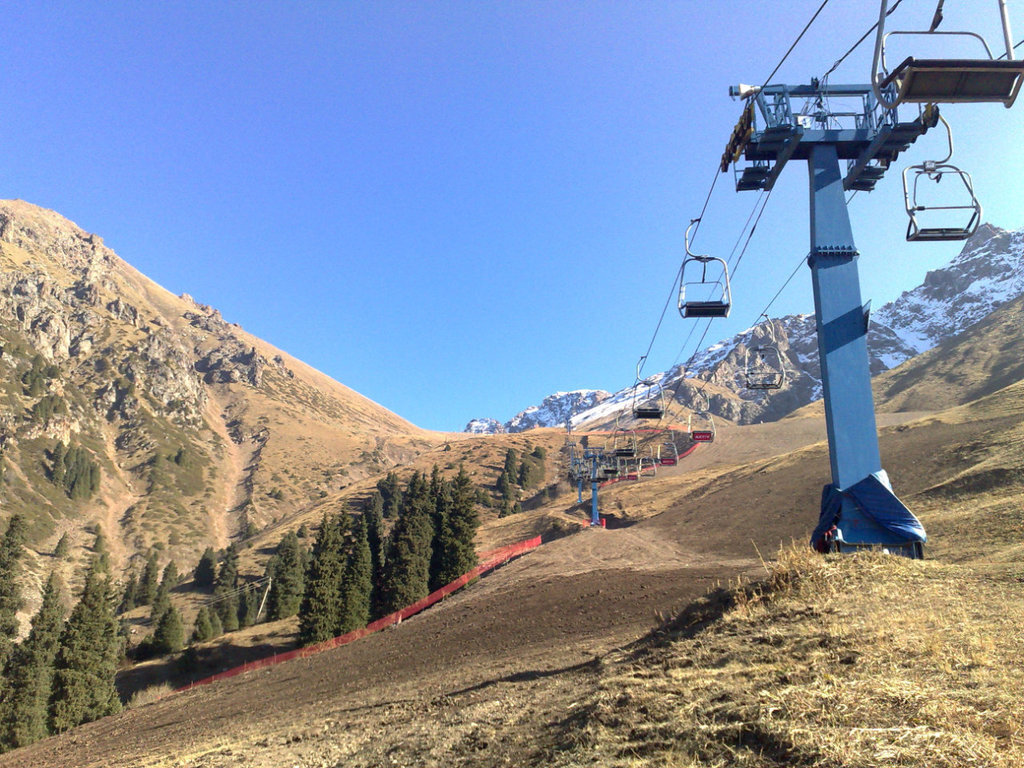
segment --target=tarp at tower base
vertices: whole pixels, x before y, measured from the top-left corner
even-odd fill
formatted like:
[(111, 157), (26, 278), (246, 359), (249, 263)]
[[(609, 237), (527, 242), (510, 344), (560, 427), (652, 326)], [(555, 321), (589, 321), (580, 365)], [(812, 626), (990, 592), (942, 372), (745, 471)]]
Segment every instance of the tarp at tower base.
[(864, 478), (845, 490), (831, 483), (823, 486), (820, 519), (811, 539), (811, 546), (820, 551), (848, 551), (863, 547), (881, 548), (912, 557), (921, 557), (926, 536), (923, 526), (913, 514), (894, 494), (885, 471), (881, 470)]

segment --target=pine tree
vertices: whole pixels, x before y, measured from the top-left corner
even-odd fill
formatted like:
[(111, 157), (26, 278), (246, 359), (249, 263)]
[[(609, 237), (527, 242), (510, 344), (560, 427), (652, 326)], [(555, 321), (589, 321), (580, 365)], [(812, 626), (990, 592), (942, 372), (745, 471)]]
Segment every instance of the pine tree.
[(194, 579), (196, 587), (203, 589), (211, 588), (214, 585), (216, 577), (216, 556), (212, 548), (207, 547), (200, 559), (194, 571)]
[(251, 626), (256, 623), (256, 615), (259, 605), (259, 595), (253, 585), (248, 585), (241, 592), (239, 596), (239, 603), (237, 615), (239, 628), (245, 628)]
[(180, 582), (180, 576), (175, 562), (172, 560), (165, 566), (162, 577), (162, 582), (167, 584), (170, 591)]
[(22, 599), (19, 581), (20, 562), (24, 553), (24, 544), (26, 536), (26, 526), (20, 514), (14, 514), (10, 519), (6, 530), (0, 542), (0, 669), (6, 664), (11, 652), (12, 643), (18, 634), (19, 626), (16, 614), (22, 606)]
[(519, 467), (517, 479), (518, 484), (524, 488), (533, 486), (536, 475), (536, 471), (534, 465), (525, 458), (521, 462)]
[(174, 561), (170, 561), (164, 569), (162, 577), (155, 596), (152, 603), (151, 620), (158, 625), (163, 615), (171, 607), (170, 597), (170, 593), (178, 581), (178, 573), (176, 565)]
[(364, 627), (369, 623), (372, 588), (372, 556), (368, 536), (368, 527), (365, 517), (360, 516), (357, 520), (341, 586), (340, 597), (340, 622), (336, 630), (338, 635)]
[(516, 472), (518, 456), (514, 448), (508, 448), (506, 453), (503, 470), (503, 473), (513, 479), (516, 475)]
[(451, 484), (451, 504), (442, 538), (440, 563), (436, 575), (438, 585), (449, 583), (470, 570), (477, 564), (475, 545), (476, 532), (479, 525), (479, 519), (476, 509), (476, 491), (464, 467), (460, 465), (458, 474)]
[(295, 615), (299, 610), (305, 587), (305, 573), (308, 566), (308, 557), (305, 549), (295, 532), (289, 532), (282, 539), (273, 558), (268, 563), (266, 575), (271, 578), (271, 586), (267, 601), (267, 621), (275, 621)]
[(139, 588), (138, 579), (134, 573), (129, 578), (125, 586), (121, 602), (117, 613), (125, 613), (134, 609), (138, 604), (138, 596)]
[(215, 638), (221, 636), (224, 632), (224, 628), (217, 610), (211, 610), (209, 613), (211, 632), (211, 638)]
[(379, 495), (373, 498), (369, 507), (364, 513), (366, 520), (368, 544), (370, 548), (372, 561), (371, 570), (372, 574), (371, 615), (378, 615), (381, 597), (380, 588), (382, 571), (384, 562), (384, 551), (386, 540), (384, 528), (382, 498), (378, 504)]
[(308, 645), (330, 639), (340, 622), (340, 590), (344, 564), (341, 558), (342, 541), (338, 522), (327, 518), (325, 513), (315, 542), (306, 579), (305, 593), (299, 610), (299, 636), (301, 645)]
[(98, 530), (97, 540), (94, 545), (94, 555), (92, 559), (96, 563), (96, 567), (103, 573), (110, 573), (110, 555), (103, 537), (102, 531)]
[(191, 642), (204, 642), (214, 638), (214, 633), (210, 613), (205, 605), (200, 607), (195, 620), (194, 629), (191, 638)]
[(432, 552), (429, 576), (429, 588), (432, 592), (452, 580), (443, 580), (448, 553), (452, 545), (449, 540), (450, 536), (449, 518), (452, 512), (453, 501), (451, 485), (447, 481), (439, 484), (433, 499), (433, 527)]
[(68, 448), (59, 440), (55, 445), (51, 452), (52, 466), (50, 473), (51, 479), (55, 485), (62, 487), (64, 483), (65, 466), (64, 459)]
[(156, 595), (153, 599), (150, 614), (150, 621), (153, 626), (158, 625), (163, 615), (171, 606), (169, 588), (163, 580), (158, 587)]
[(113, 683), (123, 644), (112, 608), (110, 580), (101, 577), (94, 564), (87, 573), (82, 596), (63, 629), (56, 658), (53, 691), (50, 704), (51, 729), (59, 734), (77, 725), (120, 711), (121, 705)]
[(215, 582), (215, 593), (219, 591), (232, 591), (238, 588), (238, 549), (235, 543), (231, 543), (224, 551), (223, 560), (220, 565)]
[(433, 531), (431, 520), (432, 507), (428, 485), (418, 471), (411, 478), (402, 502), (401, 511), (389, 538), (386, 559), (382, 577), (382, 600), (381, 609), (385, 615), (415, 602), (428, 594), (428, 587)]
[(175, 653), (184, 646), (184, 626), (178, 609), (172, 605), (163, 612), (158, 623), (152, 639), (152, 646), (155, 652), (159, 654)]
[(238, 551), (236, 545), (232, 542), (225, 551), (223, 560), (218, 571), (214, 589), (214, 596), (221, 598), (215, 605), (225, 632), (232, 632), (239, 628), (238, 616), (239, 604), (239, 599), (236, 591), (238, 587)]
[(238, 618), (239, 610), (239, 597), (237, 593), (230, 593), (223, 596), (218, 602), (214, 603), (214, 610), (218, 614), (222, 628), (222, 632), (232, 632), (237, 631), (240, 627)]
[(63, 559), (68, 556), (70, 548), (70, 542), (68, 534), (65, 532), (60, 538), (53, 552), (53, 556), (58, 559)]
[(60, 597), (59, 581), (55, 573), (51, 573), (43, 591), (40, 608), (32, 620), (29, 635), (16, 650), (5, 672), (6, 687), (0, 709), (0, 744), (6, 749), (22, 747), (49, 735), (48, 722), (48, 705), (54, 672), (54, 666), (63, 622), (64, 610)]
[(137, 595), (137, 604), (142, 605), (151, 605), (156, 597), (159, 586), (159, 580), (160, 574), (158, 558), (158, 554), (155, 550), (151, 550), (139, 581), (139, 589)]
[(389, 472), (384, 479), (377, 483), (377, 490), (380, 494), (382, 498), (383, 510), (383, 516), (388, 519), (396, 518), (399, 513), (401, 502), (401, 496), (398, 477), (395, 472)]

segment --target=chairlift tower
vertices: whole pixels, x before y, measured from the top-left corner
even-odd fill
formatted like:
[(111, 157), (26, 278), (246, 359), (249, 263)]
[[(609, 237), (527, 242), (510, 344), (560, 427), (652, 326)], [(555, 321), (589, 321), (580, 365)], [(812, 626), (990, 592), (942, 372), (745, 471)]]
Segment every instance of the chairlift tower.
[(880, 106), (872, 85), (828, 85), (815, 81), (805, 86), (771, 85), (760, 88), (732, 87), (729, 94), (745, 99), (745, 110), (729, 141), (719, 169), (724, 173), (733, 164), (737, 190), (771, 190), (789, 160), (806, 160), (809, 173), (810, 209), (810, 250), (807, 262), (811, 271), (832, 480), (823, 490), (821, 520), (812, 542), (816, 547), (847, 551), (861, 547), (880, 547), (911, 557), (920, 557), (925, 536), (923, 527), (893, 492), (880, 460), (866, 340), (869, 310), (861, 299), (856, 249), (844, 193), (851, 190), (871, 191), (897, 156), (938, 121), (938, 111), (933, 105), (919, 110), (915, 120), (900, 122), (897, 109)]
[[(591, 526), (600, 526), (598, 494), (599, 484), (601, 480), (599, 476), (600, 467), (607, 457), (603, 450), (587, 448), (584, 452), (584, 459), (590, 464), (591, 496)], [(580, 498), (582, 498), (582, 486), (581, 484)]]

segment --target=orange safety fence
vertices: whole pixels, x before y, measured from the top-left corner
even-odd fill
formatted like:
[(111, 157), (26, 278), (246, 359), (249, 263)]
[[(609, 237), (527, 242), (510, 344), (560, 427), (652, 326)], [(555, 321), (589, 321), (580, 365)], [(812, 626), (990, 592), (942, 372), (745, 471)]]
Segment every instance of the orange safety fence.
[(276, 665), (297, 658), (303, 658), (350, 643), (407, 619), (430, 607), (475, 579), (505, 563), (540, 546), (542, 537), (538, 536), (528, 540), (483, 553), (481, 562), (473, 569), (415, 603), (370, 623), (365, 627), (314, 645), (308, 646), (247, 663), (191, 683), (175, 690), (183, 691), (258, 669)]

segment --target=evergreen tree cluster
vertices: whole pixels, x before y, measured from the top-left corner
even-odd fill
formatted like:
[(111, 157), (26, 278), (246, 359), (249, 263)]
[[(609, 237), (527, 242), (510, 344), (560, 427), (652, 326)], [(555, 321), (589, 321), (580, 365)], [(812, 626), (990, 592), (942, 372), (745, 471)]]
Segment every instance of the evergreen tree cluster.
[[(471, 569), (477, 562), (473, 543), (479, 520), (475, 511), (476, 491), (464, 469), (452, 480), (443, 479), (436, 467), (430, 477), (414, 472), (403, 491), (393, 472), (381, 484), (364, 512), (351, 522), (349, 515), (323, 519), (309, 562), (302, 601), (299, 608), (300, 640), (303, 644), (317, 643), (365, 626), (369, 621), (407, 606)], [(394, 522), (389, 535), (385, 535), (383, 521), (390, 507)]]
[(68, 496), (73, 499), (89, 499), (99, 487), (100, 479), (100, 467), (87, 450), (79, 446), (67, 446), (58, 441), (51, 453), (52, 461), (50, 476), (54, 484), (64, 489)]
[[(407, 606), (475, 566), (478, 492), (462, 466), (454, 479), (443, 479), (436, 467), (430, 476), (415, 472), (403, 488), (396, 474), (389, 474), (361, 515), (324, 516), (310, 553), (306, 546), (308, 531), (286, 533), (265, 569), (271, 585), (266, 594), (266, 618), (273, 621), (298, 615), (301, 643), (312, 644), (366, 626), (371, 620)], [(149, 605), (153, 634), (133, 651), (136, 657), (177, 652), (186, 645), (186, 628), (169, 595), (181, 578), (173, 561), (160, 570), (158, 553), (152, 550), (140, 572), (132, 575), (119, 596), (109, 576), (103, 532), (98, 528), (81, 598), (66, 619), (57, 576), (51, 575), (25, 641), (15, 646), (21, 597), (18, 587), (19, 565), (24, 553), (25, 525), (19, 516), (13, 516), (0, 544), (0, 751), (16, 748), (118, 711), (122, 708), (113, 681), (126, 648), (115, 608), (125, 611)], [(257, 584), (243, 585), (238, 572), (238, 550), (233, 544), (219, 555), (207, 548), (193, 572), (197, 586), (212, 590), (212, 598), (198, 610), (190, 641), (201, 642), (255, 622), (265, 592)], [(53, 458), (66, 472), (76, 463), (74, 452), (59, 444)], [(389, 535), (385, 530), (386, 514), (394, 521)], [(66, 535), (59, 549), (68, 550)]]
[(54, 414), (62, 414), (67, 412), (67, 407), (63, 399), (56, 395), (50, 395), (42, 396), (30, 409), (31, 417), (34, 422), (46, 424)]
[(125, 646), (114, 611), (114, 591), (110, 579), (99, 566), (99, 559), (95, 558), (89, 567), (80, 599), (66, 620), (57, 577), (51, 573), (43, 591), (41, 605), (32, 619), (28, 636), (19, 645), (12, 645), (18, 629), (12, 613), (21, 602), (16, 586), (24, 538), (24, 527), (16, 515), (9, 522), (0, 546), (0, 621), (5, 652), (2, 669), (3, 679), (0, 689), (0, 750), (13, 749), (120, 710), (121, 704), (114, 686), (114, 676)]
[(521, 491), (539, 486), (543, 482), (545, 475), (544, 461), (546, 454), (545, 450), (538, 446), (520, 458), (515, 449), (509, 448), (506, 453), (504, 464), (496, 482), (496, 489), (500, 496), (501, 504), (498, 517), (503, 517), (522, 511), (520, 500)]
[(21, 380), (24, 394), (34, 398), (45, 393), (49, 381), (59, 375), (59, 368), (54, 364), (47, 364), (42, 356), (37, 354), (33, 357), (30, 368), (22, 375)]

